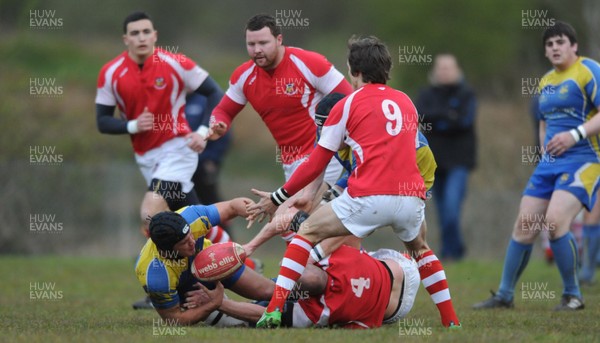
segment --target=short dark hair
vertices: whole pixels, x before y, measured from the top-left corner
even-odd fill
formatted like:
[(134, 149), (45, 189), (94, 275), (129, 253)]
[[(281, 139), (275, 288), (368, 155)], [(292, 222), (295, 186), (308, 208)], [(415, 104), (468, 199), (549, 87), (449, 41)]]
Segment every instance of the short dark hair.
[(387, 46), (375, 36), (370, 36), (362, 38), (353, 36), (348, 42), (348, 63), (350, 67), (350, 71), (353, 76), (357, 75), (362, 72), (362, 81), (366, 83), (378, 83), (385, 84), (390, 79), (389, 75), (392, 65), (392, 60)]
[(547, 40), (553, 37), (558, 36), (566, 36), (569, 40), (572, 45), (577, 43), (577, 34), (574, 28), (569, 24), (565, 22), (561, 21), (556, 21), (554, 25), (547, 28), (545, 30), (543, 33), (542, 42), (544, 48)]
[(248, 20), (245, 27), (245, 31), (258, 31), (264, 28), (264, 27), (268, 27), (272, 35), (276, 37), (282, 33), (281, 27), (277, 25), (276, 19), (270, 15), (266, 14), (257, 14)]
[(152, 20), (148, 14), (142, 11), (136, 11), (132, 13), (131, 13), (124, 19), (123, 26), (123, 33), (127, 34), (127, 26), (129, 23), (145, 19), (152, 21)]

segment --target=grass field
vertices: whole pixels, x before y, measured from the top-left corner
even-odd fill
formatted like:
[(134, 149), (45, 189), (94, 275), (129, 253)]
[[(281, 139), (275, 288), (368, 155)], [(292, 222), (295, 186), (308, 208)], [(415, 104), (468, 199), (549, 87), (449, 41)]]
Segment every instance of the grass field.
[[(502, 263), (485, 261), (467, 261), (446, 266), (454, 303), (463, 323), (463, 329), (459, 331), (445, 331), (439, 323), (438, 314), (427, 293), (421, 287), (413, 310), (402, 322), (374, 330), (358, 331), (321, 329), (308, 330), (292, 329), (268, 331), (249, 329), (219, 329), (197, 326), (173, 330), (157, 329), (153, 321), (159, 317), (152, 311), (132, 311), (130, 304), (142, 296), (142, 291), (134, 277), (132, 260), (120, 259), (97, 259), (58, 257), (0, 257), (0, 267), (2, 291), (0, 297), (0, 342), (154, 342), (163, 341), (176, 342), (199, 341), (212, 342), (356, 342), (360, 341), (377, 342), (420, 341), (445, 342), (599, 342), (600, 285), (584, 288), (587, 309), (574, 313), (554, 313), (551, 308), (559, 301), (561, 285), (557, 270), (539, 261), (532, 261), (517, 286), (515, 310), (504, 310), (477, 312), (470, 309), (471, 304), (487, 297), (490, 288), (497, 288)], [(268, 261), (265, 274), (270, 277), (276, 274), (274, 259)], [(521, 291), (524, 286), (530, 290)]]

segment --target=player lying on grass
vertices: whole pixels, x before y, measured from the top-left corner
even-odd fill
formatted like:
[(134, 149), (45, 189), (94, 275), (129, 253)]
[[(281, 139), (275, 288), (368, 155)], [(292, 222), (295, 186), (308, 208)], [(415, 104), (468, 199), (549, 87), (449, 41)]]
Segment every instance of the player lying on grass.
[[(304, 276), (308, 281), (299, 280), (299, 286), (303, 282), (311, 282), (310, 289), (320, 289), (318, 293), (296, 292), (297, 302), (287, 301), (282, 313), (282, 325), (288, 327), (314, 327), (375, 328), (385, 324), (392, 323), (405, 316), (412, 308), (419, 286), (419, 275), (417, 264), (410, 258), (390, 249), (381, 249), (371, 254), (343, 244), (330, 255), (322, 258), (315, 257), (318, 261), (313, 265), (308, 265)], [(245, 303), (235, 302), (224, 298), (222, 286), (212, 291), (203, 286), (201, 290), (188, 293), (187, 303), (221, 311), (229, 315), (256, 324), (266, 307)], [(352, 237), (356, 244), (358, 240)]]
[[(459, 322), (454, 310), (444, 270), (442, 265), (428, 245), (426, 239), (427, 226), (424, 219), (420, 229), (419, 235), (422, 243), (418, 245), (406, 245), (410, 255), (419, 261), (419, 270), (423, 284), (430, 295), (440, 314), (442, 323), (445, 327)], [(297, 231), (301, 223), (308, 217), (308, 213), (301, 211), (294, 211), (288, 208), (286, 213), (276, 215), (273, 221), (265, 226), (257, 236), (244, 246), (248, 255), (252, 254), (256, 248), (291, 225), (293, 231)], [(435, 159), (426, 139), (422, 132), (417, 132), (418, 138), (416, 149), (417, 166), (429, 195), (434, 180), (434, 175), (436, 167)], [(340, 179), (323, 195), (323, 203), (328, 202), (338, 197), (347, 187), (348, 179), (356, 165), (352, 150), (349, 146), (344, 144), (334, 155), (344, 168), (344, 172)], [(317, 142), (320, 136), (322, 128), (331, 110), (338, 102), (344, 98), (343, 94), (333, 93), (324, 97), (317, 105), (315, 120), (317, 127)], [(290, 242), (296, 233), (288, 231), (281, 235)], [(316, 244), (316, 249), (320, 249), (320, 244)], [(313, 204), (313, 210), (319, 207)], [(297, 212), (293, 217), (289, 214)]]
[[(183, 208), (175, 212), (160, 212), (151, 218), (149, 226), (150, 238), (142, 248), (135, 267), (136, 276), (149, 297), (158, 314), (164, 319), (175, 320), (178, 325), (190, 325), (203, 321), (210, 325), (240, 325), (240, 321), (225, 317), (204, 307), (182, 307), (185, 292), (195, 289), (194, 285), (197, 281), (190, 272), (190, 265), (197, 253), (212, 243), (205, 238), (211, 227), (239, 216), (247, 218), (246, 205), (254, 203), (248, 198), (237, 198), (232, 200), (209, 205), (195, 205)], [(224, 286), (247, 298), (259, 300), (269, 299), (274, 289), (273, 281), (265, 278), (249, 268), (243, 266), (223, 282)], [(215, 284), (206, 284), (212, 288)]]

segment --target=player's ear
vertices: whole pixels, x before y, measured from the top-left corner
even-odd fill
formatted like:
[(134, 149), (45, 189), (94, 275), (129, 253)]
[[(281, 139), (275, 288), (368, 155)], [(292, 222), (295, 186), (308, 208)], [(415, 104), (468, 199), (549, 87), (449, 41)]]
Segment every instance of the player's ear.
[(283, 37), (282, 34), (278, 34), (280, 35), (277, 35), (276, 40), (278, 46), (281, 46), (283, 41)]

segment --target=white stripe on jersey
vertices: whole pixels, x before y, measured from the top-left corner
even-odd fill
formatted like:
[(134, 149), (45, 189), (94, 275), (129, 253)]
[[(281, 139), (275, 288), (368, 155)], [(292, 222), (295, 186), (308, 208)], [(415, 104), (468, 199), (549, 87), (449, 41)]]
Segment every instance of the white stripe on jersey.
[[(128, 118), (126, 105), (122, 98), (120, 96), (118, 92), (117, 93), (118, 85), (117, 87), (118, 81), (116, 80), (115, 79), (112, 86), (112, 90), (117, 102), (119, 105), (119, 107), (123, 109), (124, 118), (122, 119), (126, 119)], [(124, 69), (127, 70), (128, 70), (128, 68)]]
[(331, 151), (338, 151), (345, 139), (348, 143), (354, 142), (354, 146), (350, 145), (354, 149), (355, 147), (360, 150), (362, 162), (362, 148), (347, 136), (347, 132), (346, 125), (348, 120), (353, 99), (355, 95), (364, 88), (361, 88), (349, 95), (344, 104), (341, 120), (333, 125), (329, 125), (323, 126), (321, 135), (318, 144)]
[(106, 70), (104, 77), (104, 84), (102, 88), (98, 88), (96, 97), (95, 102), (97, 104), (109, 106), (116, 106), (116, 100), (113, 92), (111, 91), (113, 75), (115, 71), (124, 61), (126, 57), (123, 57), (118, 60)]
[(207, 71), (203, 69), (196, 65), (192, 69), (188, 70), (182, 67), (182, 65), (171, 56), (159, 51), (157, 54), (161, 61), (167, 62), (177, 73), (183, 81), (186, 92), (191, 92), (196, 90), (206, 79), (209, 75)]
[(319, 77), (313, 74), (303, 61), (292, 53), (290, 53), (290, 59), (298, 68), (312, 86), (319, 92), (323, 94), (328, 94), (339, 85), (339, 84), (345, 77), (332, 65), (330, 69), (324, 76)]
[(112, 91), (118, 103), (120, 108), (123, 109), (121, 118), (125, 120), (127, 119), (134, 115), (133, 113), (127, 114), (128, 110), (124, 101), (118, 92), (118, 80), (125, 75), (128, 71), (128, 67), (125, 67), (121, 73), (119, 74), (119, 78), (114, 80), (112, 86)]
[(233, 101), (241, 105), (245, 105), (247, 103), (247, 99), (245, 96), (243, 89), (245, 83), (249, 76), (254, 70), (256, 67), (255, 63), (251, 67), (244, 71), (235, 84), (229, 82), (229, 86), (225, 94)]
[[(177, 132), (177, 119), (179, 111), (181, 105), (178, 106), (179, 89), (179, 85), (176, 75), (171, 74), (173, 85), (172, 91), (170, 95), (171, 109), (172, 126), (171, 129), (175, 135)], [(185, 104), (185, 99), (184, 102)]]
[(321, 295), (320, 301), (323, 306), (323, 311), (322, 309), (321, 315), (317, 323), (315, 324), (318, 326), (329, 326), (330, 310), (326, 303), (324, 295)]
[[(304, 84), (304, 91), (301, 100), (301, 104), (305, 107), (309, 106), (308, 105), (308, 100), (311, 93), (310, 92), (310, 88), (308, 85)], [(310, 113), (312, 119), (314, 120), (315, 113)]]
[(175, 135), (177, 135), (179, 127), (178, 122), (179, 113), (181, 108), (185, 105), (186, 97), (186, 93), (179, 91), (179, 85), (175, 76), (175, 75), (171, 74), (172, 79), (173, 83), (173, 89), (171, 95), (171, 113), (173, 121), (172, 130)]
[(362, 147), (355, 141), (350, 137), (348, 136), (347, 135), (346, 140), (347, 144), (351, 147), (352, 151), (356, 153), (358, 158), (360, 161), (360, 163), (364, 162), (364, 155)]
[(340, 84), (345, 77), (332, 65), (329, 71), (323, 76), (319, 77), (312, 73), (303, 61), (292, 53), (290, 53), (290, 59), (310, 84), (310, 85), (316, 89), (315, 95), (311, 103), (309, 105), (308, 101), (310, 93), (310, 89), (306, 84), (305, 87), (303, 96), (301, 100), (304, 107), (308, 107), (310, 116), (314, 121), (316, 107), (318, 103), (324, 96), (328, 94)]

